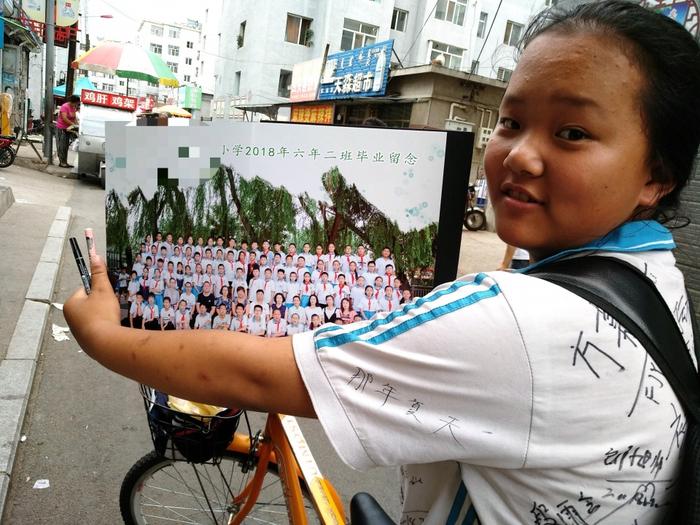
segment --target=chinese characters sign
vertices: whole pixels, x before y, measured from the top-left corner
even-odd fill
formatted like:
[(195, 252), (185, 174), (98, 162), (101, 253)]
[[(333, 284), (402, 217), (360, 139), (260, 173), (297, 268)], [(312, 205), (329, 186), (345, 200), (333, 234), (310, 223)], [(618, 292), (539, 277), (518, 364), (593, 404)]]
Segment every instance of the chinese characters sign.
[(318, 105), (307, 105), (305, 106), (293, 105), (291, 111), (291, 122), (313, 123), (324, 124), (332, 124), (334, 109), (332, 104), (320, 104)]
[(100, 106), (129, 111), (135, 111), (137, 108), (137, 98), (113, 93), (108, 93), (84, 89), (81, 94), (81, 101), (83, 104)]
[(333, 54), (328, 57), (321, 81), (319, 96), (319, 100), (326, 100), (372, 96), (381, 96), (385, 94), (391, 60), (393, 40), (389, 40), (369, 46)]

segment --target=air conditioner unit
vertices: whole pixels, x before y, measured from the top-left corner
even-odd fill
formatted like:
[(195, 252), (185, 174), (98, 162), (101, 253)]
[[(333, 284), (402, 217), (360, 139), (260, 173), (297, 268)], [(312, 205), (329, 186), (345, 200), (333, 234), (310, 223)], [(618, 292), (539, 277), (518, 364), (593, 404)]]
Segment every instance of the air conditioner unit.
[(485, 147), (488, 142), (493, 131), (493, 129), (491, 128), (480, 127), (478, 130), (475, 145), (477, 149), (481, 149)]
[(475, 124), (459, 119), (445, 119), (445, 128), (446, 130), (466, 132), (473, 132)]

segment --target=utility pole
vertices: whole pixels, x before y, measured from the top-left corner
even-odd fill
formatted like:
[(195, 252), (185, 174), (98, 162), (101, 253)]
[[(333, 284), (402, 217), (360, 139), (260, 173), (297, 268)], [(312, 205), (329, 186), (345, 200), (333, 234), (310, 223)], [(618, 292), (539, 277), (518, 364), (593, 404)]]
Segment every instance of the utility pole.
[(55, 0), (46, 0), (46, 10), (44, 34), (46, 42), (45, 79), (45, 94), (44, 113), (45, 117), (44, 126), (44, 138), (43, 153), (48, 164), (53, 164), (53, 139), (52, 134), (54, 106), (53, 96), (55, 52), (54, 48), (55, 30)]
[[(74, 87), (75, 69), (73, 69), (72, 64), (76, 57), (77, 34), (78, 28), (78, 21), (71, 27), (71, 38), (69, 37), (66, 79), (65, 88), (66, 86), (66, 99), (72, 95), (74, 91)], [(75, 38), (72, 38), (72, 34), (75, 34)]]

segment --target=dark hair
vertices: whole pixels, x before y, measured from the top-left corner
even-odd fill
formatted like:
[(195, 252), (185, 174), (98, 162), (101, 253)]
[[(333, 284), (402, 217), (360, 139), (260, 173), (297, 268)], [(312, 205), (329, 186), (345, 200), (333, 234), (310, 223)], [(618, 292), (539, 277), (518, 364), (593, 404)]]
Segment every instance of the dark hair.
[(604, 0), (567, 9), (554, 8), (541, 12), (533, 19), (519, 45), (521, 52), (538, 36), (548, 32), (570, 33), (577, 31), (592, 31), (617, 38), (636, 63), (647, 83), (641, 87), (641, 107), (649, 145), (649, 161), (653, 181), (676, 186), (659, 200), (652, 217), (662, 222), (675, 220), (681, 192), (688, 182), (700, 141), (700, 45), (682, 25), (665, 16), (631, 2), (623, 0)]
[(70, 95), (72, 96), (68, 97), (68, 101), (71, 103), (75, 103), (80, 104), (81, 100), (79, 96), (77, 95)]

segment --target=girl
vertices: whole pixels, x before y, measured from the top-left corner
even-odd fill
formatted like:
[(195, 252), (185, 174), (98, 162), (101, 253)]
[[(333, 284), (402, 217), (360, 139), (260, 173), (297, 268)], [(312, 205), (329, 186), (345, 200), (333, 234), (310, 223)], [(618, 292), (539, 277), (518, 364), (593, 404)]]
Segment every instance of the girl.
[(402, 293), (402, 296), (399, 303), (400, 305), (406, 304), (412, 302), (412, 293), (410, 289), (408, 288), (404, 288), (401, 293)]
[(145, 330), (160, 330), (159, 313), (159, 308), (155, 302), (155, 297), (153, 293), (150, 293), (148, 297), (147, 303), (143, 308), (143, 322), (141, 328)]
[(346, 297), (341, 300), (340, 304), (339, 317), (342, 320), (343, 324), (349, 324), (353, 322), (355, 316), (355, 312), (352, 308), (350, 299)]
[(303, 277), (303, 281), (300, 286), (301, 306), (305, 308), (309, 306), (309, 302), (310, 296), (314, 293), (315, 287), (311, 281), (311, 275), (309, 272), (305, 272)]
[(306, 326), (301, 322), (298, 313), (293, 313), (291, 318), (287, 325), (287, 335), (292, 335), (306, 331)]
[(373, 286), (367, 285), (365, 288), (365, 296), (360, 306), (360, 311), (363, 319), (368, 320), (372, 319), (380, 309), (379, 300), (375, 296), (375, 291)]
[(184, 281), (184, 267), (182, 262), (178, 262), (176, 267), (176, 271), (174, 276), (176, 280), (176, 285), (179, 291), (183, 289)]
[(138, 275), (136, 271), (132, 271), (130, 279), (127, 288), (128, 296), (128, 300), (131, 305), (135, 299), (135, 295), (139, 292), (140, 288), (139, 280)]
[(309, 326), (309, 330), (313, 331), (321, 326), (320, 316), (317, 314), (313, 314), (311, 317)]
[(297, 314), (301, 323), (306, 325), (307, 321), (306, 311), (301, 305), (300, 297), (297, 294), (293, 299), (293, 303), (286, 311), (286, 319), (289, 323), (292, 315)]
[(197, 263), (195, 267), (195, 272), (192, 279), (193, 289), (192, 291), (196, 297), (202, 292), (204, 281), (204, 276), (202, 266), (200, 263)]
[(174, 319), (175, 321), (175, 311), (171, 305), (171, 301), (169, 297), (165, 297), (163, 301), (164, 305), (160, 312), (160, 326), (161, 330), (175, 330)]
[(309, 303), (307, 307), (305, 307), (305, 313), (307, 319), (312, 319), (313, 315), (317, 315), (320, 320), (323, 316), (323, 310), (319, 305), (317, 295), (313, 294), (309, 296)]
[[(492, 271), (464, 277), (429, 294), (417, 305), (356, 326), (331, 326), (262, 344), (252, 338), (235, 338), (230, 334), (150, 334), (147, 346), (138, 333), (120, 326), (102, 258), (93, 258), (93, 289), (88, 297), (80, 288), (63, 309), (74, 336), (92, 357), (126, 375), (177, 395), (226, 406), (247, 406), (294, 415), (315, 415), (342, 458), (357, 468), (402, 464), (405, 512), (400, 520), (439, 523), (479, 520), (483, 524), (538, 523), (677, 523), (670, 514), (678, 497), (673, 489), (684, 458), (687, 416), (667, 380), (639, 342), (625, 336), (615, 318), (561, 287), (521, 272)], [(700, 47), (683, 25), (631, 2), (607, 0), (537, 15), (524, 35), (523, 51), (501, 103), (498, 122), (486, 147), (484, 164), (499, 237), (508, 244), (528, 250), (536, 268), (566, 258), (604, 256), (623, 260), (648, 275), (669, 307), (688, 302), (682, 274), (675, 265), (672, 234), (661, 223), (671, 218), (690, 176), (700, 140)], [(691, 317), (677, 315), (678, 326), (693, 353)], [(178, 360), (173, 364), (172, 348), (179, 343)]]
[(285, 304), (289, 307), (291, 307), (294, 301), (293, 300), (294, 297), (299, 296), (301, 286), (298, 280), (298, 275), (294, 270), (289, 275), (289, 281), (287, 284), (287, 291), (285, 300)]
[(326, 305), (323, 309), (323, 315), (324, 323), (335, 323), (340, 316), (340, 310), (335, 306), (334, 301), (334, 295), (330, 294), (326, 296)]
[(176, 330), (190, 330), (190, 313), (188, 309), (188, 303), (184, 300), (180, 300), (178, 305), (178, 309), (175, 315), (175, 326)]

